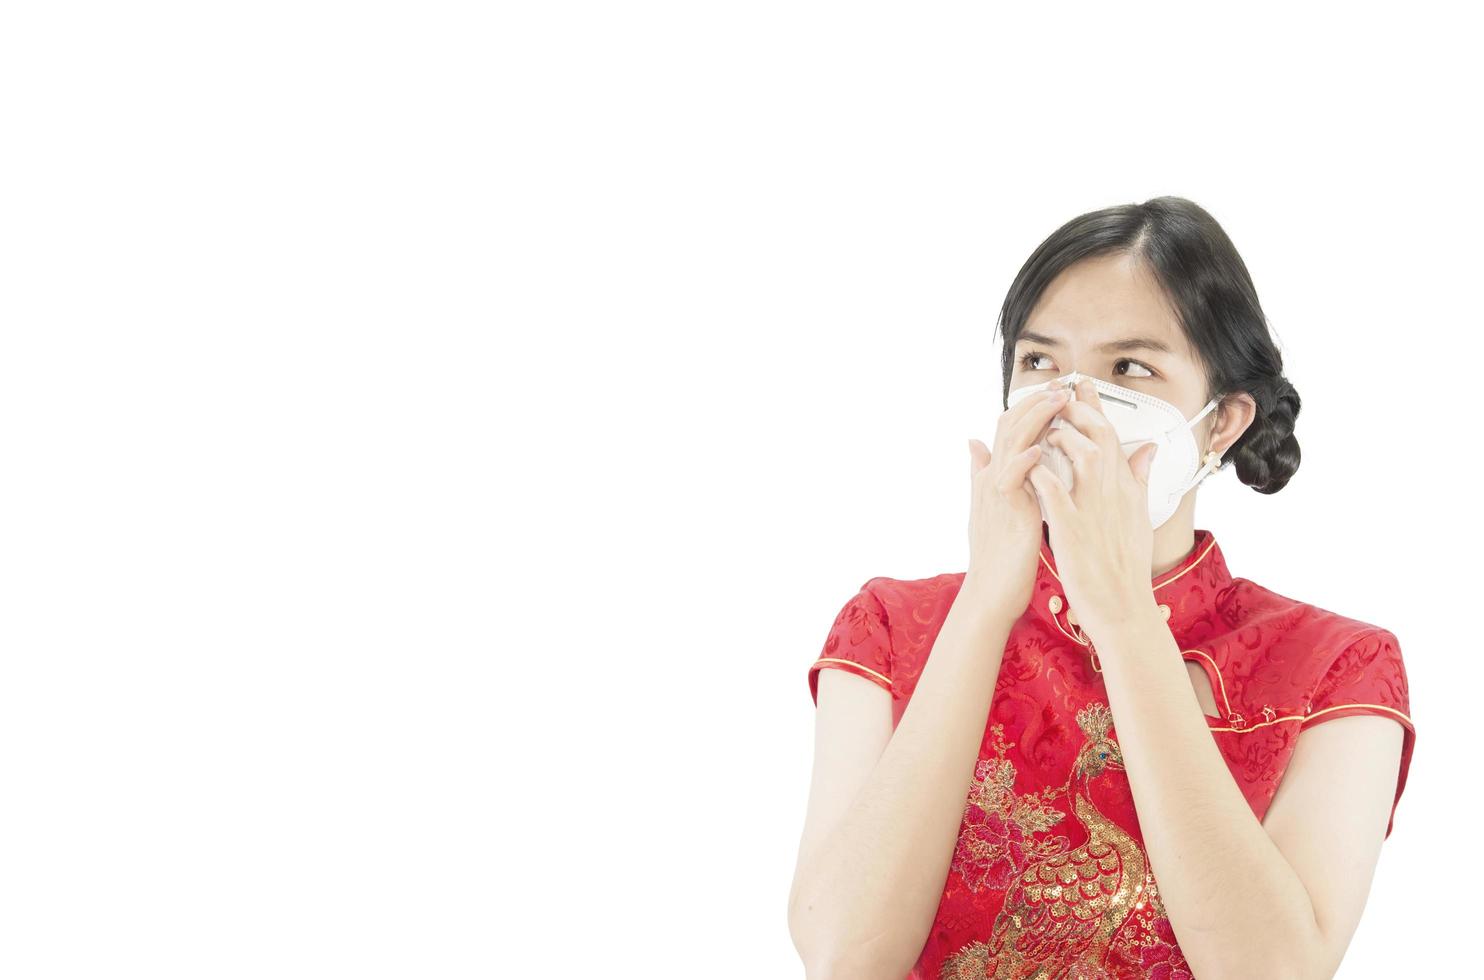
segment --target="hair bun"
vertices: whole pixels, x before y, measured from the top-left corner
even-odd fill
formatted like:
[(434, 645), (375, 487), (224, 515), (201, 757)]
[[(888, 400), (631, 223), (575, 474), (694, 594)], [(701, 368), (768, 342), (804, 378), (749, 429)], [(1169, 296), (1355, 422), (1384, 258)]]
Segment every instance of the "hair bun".
[(1296, 419), (1301, 407), (1301, 399), (1290, 381), (1281, 375), (1274, 375), (1267, 386), (1252, 391), (1259, 410), (1248, 428), (1232, 448), (1230, 454), (1240, 480), (1259, 492), (1270, 494), (1282, 489), (1297, 470), (1301, 459), (1299, 444), (1293, 433)]

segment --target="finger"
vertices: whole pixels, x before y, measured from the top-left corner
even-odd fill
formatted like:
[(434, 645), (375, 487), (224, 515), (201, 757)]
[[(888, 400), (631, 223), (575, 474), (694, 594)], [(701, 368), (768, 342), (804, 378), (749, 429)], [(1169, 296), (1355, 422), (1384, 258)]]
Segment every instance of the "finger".
[(1023, 398), (1006, 410), (1005, 414), (1012, 418), (1016, 418), (1036, 411), (1040, 405), (1059, 396), (1063, 398), (1069, 397), (1070, 391), (1065, 385), (1053, 384), (1048, 387), (1043, 388)]
[(992, 456), (987, 446), (980, 440), (970, 438), (969, 443), (970, 459), (970, 473), (971, 477), (990, 463)]
[[(1006, 415), (1015, 415), (1024, 414), (1032, 409), (1037, 402), (1046, 398), (1056, 392), (1065, 390), (1065, 385), (1049, 382), (1022, 398), (1014, 404), (1005, 409)], [(1022, 388), (1015, 388), (1008, 394), (1017, 394)], [(1036, 388), (1035, 384), (1021, 387)]]
[(1131, 469), (1139, 483), (1147, 489), (1149, 471), (1156, 453), (1159, 447), (1158, 443), (1150, 442), (1139, 448), (1129, 459)]
[(1105, 414), (1102, 405), (1100, 395), (1095, 385), (1089, 380), (1084, 378), (1080, 380), (1077, 386), (1078, 396), (1080, 400), (1097, 410), (1101, 414)]
[(997, 484), (997, 490), (1002, 494), (1006, 494), (1024, 485), (1031, 467), (1037, 465), (1041, 458), (1040, 445), (1033, 445), (1012, 457), (1004, 469)]
[(1100, 477), (1098, 470), (1102, 464), (1103, 452), (1094, 442), (1074, 428), (1066, 427), (1052, 430), (1046, 437), (1046, 442), (1062, 451), (1070, 460), (1073, 466), (1074, 486), (1079, 487), (1099, 485)]
[(1001, 434), (1001, 444), (997, 447), (1001, 452), (1016, 453), (1021, 451), (1027, 446), (1040, 440), (1056, 414), (1068, 402), (1068, 395), (1064, 388), (1045, 390), (1029, 397), (1015, 406), (1012, 410), (1025, 409), (1020, 415), (1011, 419)]
[(1049, 520), (1056, 522), (1064, 521), (1070, 517), (1074, 509), (1072, 502), (1066, 487), (1057, 476), (1042, 464), (1036, 464), (1029, 472), (1029, 478), (1047, 512)]
[[(1069, 424), (1106, 451), (1111, 451), (1118, 446), (1118, 435), (1111, 422), (1099, 407), (1085, 400), (1083, 393), (1079, 390), (1078, 399), (1063, 406), (1060, 416)], [(1090, 383), (1084, 382), (1085, 387), (1091, 389)]]

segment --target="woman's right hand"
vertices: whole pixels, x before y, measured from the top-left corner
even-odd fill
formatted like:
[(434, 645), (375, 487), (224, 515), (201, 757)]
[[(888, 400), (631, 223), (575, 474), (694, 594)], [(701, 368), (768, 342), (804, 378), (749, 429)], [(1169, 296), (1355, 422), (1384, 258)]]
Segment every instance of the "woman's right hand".
[(1034, 489), (1026, 476), (1040, 458), (1038, 443), (1067, 398), (1066, 389), (1059, 387), (1032, 394), (1001, 414), (997, 422), (993, 452), (977, 439), (970, 439), (971, 509), (969, 525), (970, 558), (962, 589), (1017, 618), (1029, 604), (1042, 540), (1042, 519)]

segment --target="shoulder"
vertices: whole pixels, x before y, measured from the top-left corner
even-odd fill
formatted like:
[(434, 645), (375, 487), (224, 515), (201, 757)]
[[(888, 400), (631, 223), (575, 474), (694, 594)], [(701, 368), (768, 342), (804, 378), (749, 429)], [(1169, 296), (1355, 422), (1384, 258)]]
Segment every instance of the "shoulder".
[(869, 580), (864, 586), (880, 607), (889, 640), (898, 696), (905, 701), (911, 697), (934, 643), (961, 588), (965, 572), (946, 572), (929, 576), (911, 578), (880, 576)]
[(1390, 632), (1383, 626), (1362, 618), (1288, 596), (1244, 578), (1234, 578), (1228, 591), (1225, 610), (1228, 624), (1233, 630), (1262, 631), (1275, 648), (1296, 647), (1321, 651), (1340, 649), (1367, 636)]
[(1255, 680), (1266, 675), (1269, 682), (1318, 700), (1328, 699), (1341, 689), (1372, 690), (1382, 687), (1390, 688), (1389, 702), (1404, 704), (1407, 697), (1401, 644), (1395, 633), (1383, 625), (1362, 617), (1290, 597), (1245, 579), (1234, 579), (1225, 612), (1229, 629), (1223, 645), (1231, 663)]
[(923, 639), (930, 633), (935, 636), (960, 585), (963, 575), (945, 574), (913, 579), (874, 575), (861, 584), (840, 607), (819, 654), (807, 671), (811, 694), (817, 701), (817, 674), (823, 667), (834, 667), (861, 674), (891, 692), (897, 700), (909, 697), (921, 672), (921, 650), (932, 643)]
[(925, 577), (905, 578), (878, 576), (866, 581), (860, 590), (875, 600), (883, 612), (888, 628), (931, 625), (935, 618), (940, 623), (955, 599), (964, 579), (964, 572), (947, 572)]

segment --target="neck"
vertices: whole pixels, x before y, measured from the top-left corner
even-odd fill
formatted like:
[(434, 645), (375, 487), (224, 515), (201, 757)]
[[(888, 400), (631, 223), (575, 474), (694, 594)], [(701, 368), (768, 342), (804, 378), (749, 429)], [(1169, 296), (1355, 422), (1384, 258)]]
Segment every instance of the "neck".
[(1193, 507), (1194, 493), (1190, 493), (1167, 521), (1153, 532), (1151, 581), (1162, 576), (1188, 557), (1195, 544), (1193, 521)]
[[(1189, 556), (1195, 545), (1193, 518), (1193, 491), (1185, 499), (1168, 520), (1153, 532), (1152, 550), (1151, 583), (1175, 567)], [(1050, 547), (1049, 525), (1042, 521), (1042, 539)]]

